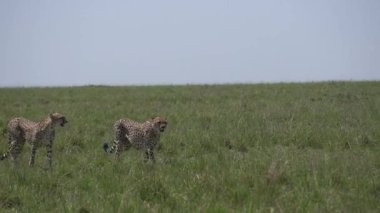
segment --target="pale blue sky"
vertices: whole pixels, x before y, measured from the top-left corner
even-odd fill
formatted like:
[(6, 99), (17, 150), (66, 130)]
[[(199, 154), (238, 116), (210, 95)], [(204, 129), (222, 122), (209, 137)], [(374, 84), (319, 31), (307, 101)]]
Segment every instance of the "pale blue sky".
[(241, 83), (336, 80), (380, 80), (380, 0), (324, 0), (312, 1), (302, 0), (230, 1), (214, 0), (170, 1), (166, 0), (154, 1), (66, 0), (62, 1), (44, 0), (0, 0), (0, 87), (13, 86), (66, 86), (96, 84), (115, 85), (211, 83)]

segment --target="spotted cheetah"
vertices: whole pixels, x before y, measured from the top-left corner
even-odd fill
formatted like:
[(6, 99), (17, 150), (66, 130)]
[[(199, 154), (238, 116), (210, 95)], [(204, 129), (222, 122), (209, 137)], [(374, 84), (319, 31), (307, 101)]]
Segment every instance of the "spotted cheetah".
[(47, 158), (49, 166), (51, 168), (52, 160), (52, 148), (53, 142), (55, 138), (55, 128), (58, 124), (63, 127), (68, 121), (66, 120), (65, 116), (59, 113), (51, 113), (46, 119), (39, 122), (34, 122), (21, 117), (14, 118), (9, 121), (8, 126), (9, 147), (7, 152), (0, 156), (0, 160), (5, 160), (10, 154), (12, 162), (16, 160), (22, 149), (26, 140), (31, 146), (31, 153), (29, 162), (29, 166), (33, 166), (35, 157), (36, 151), (38, 147), (45, 146), (47, 151)]
[(139, 150), (145, 150), (145, 160), (151, 160), (155, 162), (153, 151), (155, 147), (159, 144), (160, 138), (160, 134), (163, 133), (167, 125), (167, 122), (164, 118), (156, 117), (143, 123), (139, 123), (135, 121), (128, 119), (121, 119), (115, 122), (114, 127), (114, 141), (112, 146), (110, 149), (108, 144), (106, 142), (103, 146), (104, 151), (107, 153), (115, 153), (117, 160), (122, 152), (128, 150), (132, 146)]

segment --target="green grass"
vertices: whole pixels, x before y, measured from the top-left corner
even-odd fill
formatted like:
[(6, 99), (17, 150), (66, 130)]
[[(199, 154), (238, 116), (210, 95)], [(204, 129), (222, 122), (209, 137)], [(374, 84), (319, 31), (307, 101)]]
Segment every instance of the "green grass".
[[(69, 126), (57, 130), (53, 156), (53, 171), (44, 170), (46, 150), (38, 149), (35, 168), (28, 168), (29, 146), (25, 146), (19, 163), (16, 167), (8, 160), (0, 162), (0, 212), (149, 212), (153, 211), (208, 212), (380, 212), (380, 82), (329, 82), (327, 83), (189, 86), (102, 87), (54, 88), (34, 88), (0, 89), (1, 108), (0, 113), (0, 127), (3, 133), (8, 120), (15, 116), (22, 116), (34, 120), (40, 120), (55, 110), (64, 113), (69, 121)], [(102, 144), (111, 140), (113, 123), (119, 118), (128, 117), (142, 122), (155, 115), (166, 117), (169, 124), (161, 139), (162, 146), (156, 152), (156, 164), (143, 162), (143, 153), (132, 149), (124, 153), (119, 162), (115, 162), (114, 157), (103, 153)], [(7, 147), (6, 137), (0, 137), (0, 151), (5, 151)]]

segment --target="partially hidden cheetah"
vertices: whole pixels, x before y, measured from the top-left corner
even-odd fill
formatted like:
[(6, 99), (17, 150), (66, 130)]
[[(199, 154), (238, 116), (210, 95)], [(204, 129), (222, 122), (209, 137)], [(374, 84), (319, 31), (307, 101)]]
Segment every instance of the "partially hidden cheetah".
[(104, 151), (108, 153), (115, 153), (116, 158), (119, 158), (121, 152), (128, 150), (132, 146), (139, 150), (145, 150), (145, 160), (151, 160), (155, 162), (153, 151), (155, 147), (159, 144), (160, 138), (161, 133), (163, 133), (168, 123), (164, 118), (156, 117), (143, 123), (139, 123), (135, 121), (128, 119), (121, 119), (115, 122), (114, 127), (114, 141), (111, 149), (106, 142), (103, 146)]
[(58, 124), (63, 127), (68, 121), (66, 120), (65, 116), (61, 114), (56, 112), (51, 114), (45, 119), (39, 122), (34, 122), (21, 117), (14, 118), (9, 121), (8, 126), (8, 135), (9, 139), (8, 143), (9, 147), (7, 152), (0, 156), (0, 160), (4, 160), (10, 155), (12, 161), (16, 161), (16, 160), (22, 149), (26, 140), (31, 146), (31, 153), (29, 163), (31, 167), (34, 163), (34, 161), (37, 148), (42, 146), (46, 147), (47, 153), (47, 160), (50, 168), (52, 163), (52, 148), (53, 142), (55, 138), (55, 128)]

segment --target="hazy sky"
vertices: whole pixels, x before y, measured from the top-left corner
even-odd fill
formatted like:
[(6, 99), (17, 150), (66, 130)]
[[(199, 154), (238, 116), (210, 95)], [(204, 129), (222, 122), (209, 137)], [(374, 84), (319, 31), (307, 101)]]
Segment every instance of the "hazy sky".
[(293, 81), (347, 80), (380, 80), (380, 0), (266, 0), (261, 1), (249, 0), (245, 1), (199, 0), (184, 1), (172, 0), (147, 1), (73, 0), (0, 0), (0, 87), (11, 86), (63, 86), (97, 84), (117, 85), (148, 84), (225, 83), (243, 83)]

